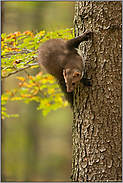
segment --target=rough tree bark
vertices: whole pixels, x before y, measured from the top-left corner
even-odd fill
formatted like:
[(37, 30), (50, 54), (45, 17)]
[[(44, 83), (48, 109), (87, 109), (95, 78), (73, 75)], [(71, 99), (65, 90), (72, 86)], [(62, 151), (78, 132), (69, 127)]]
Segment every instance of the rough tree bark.
[(77, 3), (76, 1), (74, 23), (76, 36), (77, 36), (88, 30), (92, 30), (94, 32), (92, 40), (81, 44), (80, 47), (84, 55), (84, 59), (88, 68), (87, 72), (88, 78), (91, 78), (92, 82), (92, 87), (90, 88), (86, 87), (81, 84), (78, 85), (74, 93), (74, 101), (73, 114), (74, 118), (73, 123), (73, 149), (72, 170), (71, 179), (72, 181), (87, 182), (93, 182), (98, 181), (102, 182), (109, 181), (122, 181), (122, 109), (121, 105), (122, 103), (122, 36), (122, 1), (82, 1)]

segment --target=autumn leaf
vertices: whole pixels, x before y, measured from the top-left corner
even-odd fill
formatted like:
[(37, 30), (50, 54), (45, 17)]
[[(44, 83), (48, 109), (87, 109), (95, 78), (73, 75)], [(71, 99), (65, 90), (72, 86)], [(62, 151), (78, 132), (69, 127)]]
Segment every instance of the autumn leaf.
[(14, 32), (15, 37), (16, 36), (20, 36), (21, 34), (21, 32), (17, 31), (18, 32)]
[(1, 100), (1, 101), (8, 100), (8, 97), (3, 97), (2, 95)]
[(21, 81), (25, 81), (25, 78), (21, 77), (17, 76), (19, 77), (15, 77)]
[(29, 35), (34, 37), (33, 33), (30, 31), (26, 31), (22, 33), (28, 35)]
[(23, 83), (19, 82), (18, 84), (19, 86), (23, 86)]
[(11, 101), (18, 100), (22, 100), (22, 98), (20, 97), (14, 97), (10, 99)]
[(36, 78), (38, 76), (42, 76), (43, 72), (44, 71), (40, 71), (37, 75), (36, 73)]
[(31, 76), (26, 77), (32, 80), (34, 78)]
[(31, 94), (21, 94), (22, 99), (23, 98), (27, 97), (31, 97)]
[(7, 93), (11, 93), (11, 91), (7, 90), (4, 91)]

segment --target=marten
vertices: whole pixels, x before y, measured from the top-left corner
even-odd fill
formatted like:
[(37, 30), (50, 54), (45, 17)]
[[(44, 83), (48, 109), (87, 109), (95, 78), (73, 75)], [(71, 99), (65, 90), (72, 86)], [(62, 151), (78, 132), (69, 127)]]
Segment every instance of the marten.
[(84, 73), (85, 64), (82, 58), (82, 56), (81, 52), (78, 48), (79, 44), (83, 41), (87, 41), (91, 36), (93, 32), (89, 31), (81, 35), (70, 40), (66, 41), (63, 39), (50, 39), (45, 42), (39, 47), (38, 54), (38, 59), (39, 65), (43, 66), (44, 69), (50, 74), (56, 77), (57, 79), (59, 84), (66, 97), (66, 98), (71, 105), (72, 107), (73, 101), (73, 91), (76, 86), (81, 80), (85, 86), (91, 86), (91, 82), (87, 78), (83, 77)]

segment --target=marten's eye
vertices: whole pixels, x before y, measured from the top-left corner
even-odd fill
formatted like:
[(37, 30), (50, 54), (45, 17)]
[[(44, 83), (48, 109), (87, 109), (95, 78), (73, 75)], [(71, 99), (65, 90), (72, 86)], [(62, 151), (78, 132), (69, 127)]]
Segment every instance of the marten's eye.
[(75, 82), (73, 82), (72, 85), (75, 85)]
[(76, 75), (79, 76), (79, 74)]

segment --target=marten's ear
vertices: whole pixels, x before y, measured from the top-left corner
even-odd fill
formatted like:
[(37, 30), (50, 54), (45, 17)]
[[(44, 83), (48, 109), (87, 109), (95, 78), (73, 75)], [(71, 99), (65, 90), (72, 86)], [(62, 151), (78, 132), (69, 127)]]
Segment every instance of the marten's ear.
[(73, 77), (80, 77), (81, 79), (81, 73), (79, 71), (75, 71), (73, 75)]
[(66, 74), (66, 70), (63, 70), (63, 75), (65, 78)]
[(80, 36), (79, 36), (67, 41), (67, 46), (69, 49), (74, 48), (78, 48), (79, 44), (83, 41), (87, 41), (91, 36), (92, 35), (92, 31), (87, 31), (89, 32), (86, 32)]
[(65, 81), (66, 84), (66, 70), (63, 70), (63, 74)]

